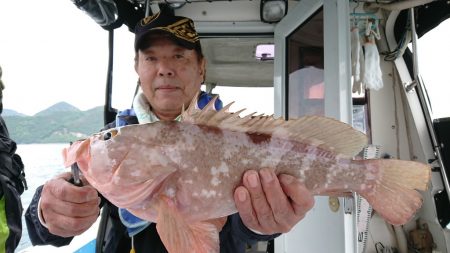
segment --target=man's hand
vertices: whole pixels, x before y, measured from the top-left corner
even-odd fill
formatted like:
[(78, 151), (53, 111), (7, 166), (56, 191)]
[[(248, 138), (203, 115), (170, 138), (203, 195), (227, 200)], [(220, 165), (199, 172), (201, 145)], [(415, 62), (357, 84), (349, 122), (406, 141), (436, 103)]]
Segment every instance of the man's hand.
[(252, 170), (246, 172), (243, 177), (243, 185), (236, 188), (234, 195), (235, 202), (241, 218), (243, 222), (249, 229), (262, 234), (267, 234), (284, 233), (290, 231), (305, 215), (314, 206), (314, 199), (310, 192), (297, 179), (290, 175), (282, 174), (277, 177), (273, 171), (268, 169), (262, 169), (259, 172)]
[(40, 211), (48, 229), (52, 234), (64, 237), (68, 237), (78, 235), (87, 230), (96, 220), (99, 214), (99, 207), (100, 199), (97, 192), (92, 186), (88, 185), (80, 187), (75, 186), (67, 182), (71, 177), (71, 173), (64, 173), (57, 176), (45, 184), (41, 193), (40, 206)]

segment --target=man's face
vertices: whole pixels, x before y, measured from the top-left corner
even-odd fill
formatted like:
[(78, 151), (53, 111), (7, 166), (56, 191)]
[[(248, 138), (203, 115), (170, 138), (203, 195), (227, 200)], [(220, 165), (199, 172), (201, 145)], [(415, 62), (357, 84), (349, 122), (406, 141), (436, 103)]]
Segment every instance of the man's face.
[(171, 39), (164, 37), (156, 37), (153, 41), (150, 47), (144, 50), (139, 50), (138, 53), (135, 67), (136, 71), (139, 76), (142, 90), (144, 94), (152, 107), (152, 111), (162, 120), (173, 119), (180, 114), (183, 104), (187, 107), (192, 99), (199, 90), (204, 77), (205, 69), (205, 60), (198, 61), (196, 50), (189, 50), (174, 43)]

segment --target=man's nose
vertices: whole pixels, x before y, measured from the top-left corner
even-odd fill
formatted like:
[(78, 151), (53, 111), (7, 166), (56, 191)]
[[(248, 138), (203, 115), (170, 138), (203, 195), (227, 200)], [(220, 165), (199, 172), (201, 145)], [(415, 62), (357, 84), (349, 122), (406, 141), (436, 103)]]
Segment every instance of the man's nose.
[(158, 71), (158, 75), (162, 77), (169, 77), (174, 76), (174, 71), (172, 67), (172, 63), (171, 65), (170, 62), (166, 60), (162, 60), (161, 62), (160, 60)]

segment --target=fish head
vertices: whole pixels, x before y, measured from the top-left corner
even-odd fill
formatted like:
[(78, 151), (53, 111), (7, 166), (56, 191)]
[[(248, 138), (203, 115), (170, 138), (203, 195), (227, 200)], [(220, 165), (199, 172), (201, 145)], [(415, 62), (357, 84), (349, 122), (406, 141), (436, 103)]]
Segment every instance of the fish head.
[[(162, 145), (170, 132), (167, 128), (167, 124), (162, 124), (151, 123), (147, 124), (139, 124), (110, 129), (93, 135), (89, 139), (89, 162), (87, 171), (82, 170), (89, 182), (101, 192), (112, 197), (112, 199), (116, 199), (116, 204), (121, 203), (123, 207), (125, 202), (130, 203), (126, 200), (145, 198), (144, 189), (150, 196), (152, 189), (158, 189), (161, 182), (172, 173), (176, 170), (176, 166), (167, 156), (163, 150)], [(127, 189), (127, 195), (122, 192), (113, 192), (113, 189)]]

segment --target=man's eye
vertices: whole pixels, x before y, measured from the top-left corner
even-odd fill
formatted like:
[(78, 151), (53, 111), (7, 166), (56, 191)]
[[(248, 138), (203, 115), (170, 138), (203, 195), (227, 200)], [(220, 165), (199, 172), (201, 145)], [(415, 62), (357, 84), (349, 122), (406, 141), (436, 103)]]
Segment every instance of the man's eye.
[(184, 58), (184, 55), (180, 54), (176, 54), (175, 57), (176, 59), (180, 59)]
[(145, 61), (149, 61), (153, 62), (156, 61), (156, 57), (151, 56), (147, 56), (145, 59)]

